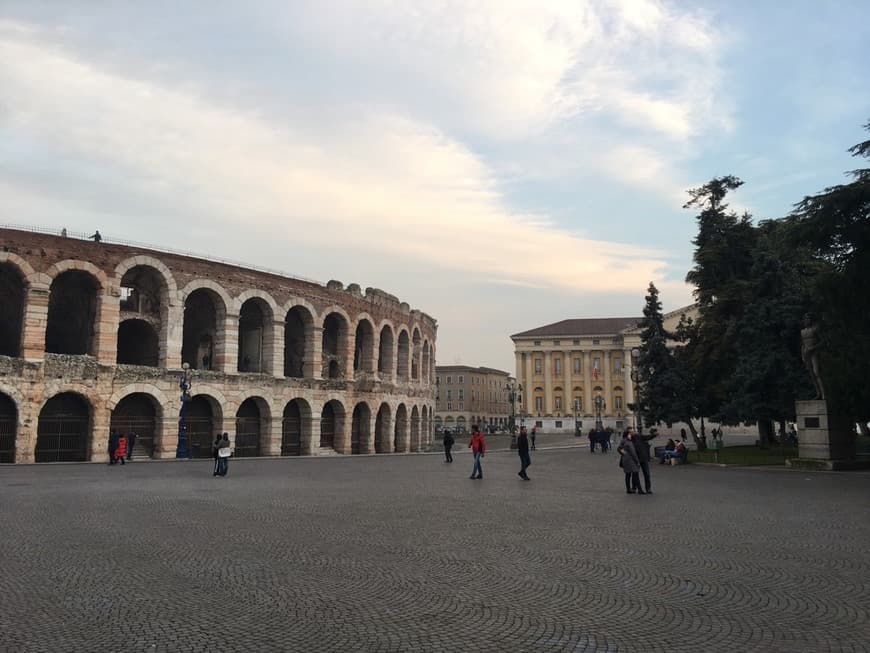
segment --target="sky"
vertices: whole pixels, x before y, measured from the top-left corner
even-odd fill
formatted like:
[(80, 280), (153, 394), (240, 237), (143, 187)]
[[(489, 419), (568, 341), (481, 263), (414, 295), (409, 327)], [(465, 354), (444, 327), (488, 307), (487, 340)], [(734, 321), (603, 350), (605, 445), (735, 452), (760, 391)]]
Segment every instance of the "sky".
[(0, 223), (91, 232), (98, 228), (107, 240), (137, 241), (277, 269), (298, 277), (381, 288), (438, 319), (437, 363), (480, 365), (515, 371), (510, 334), (568, 318), (639, 316), (649, 282), (658, 286), (665, 311), (692, 303), (692, 290), (683, 282), (691, 263), (696, 225), (685, 190), (730, 173), (746, 181), (730, 203), (758, 220), (785, 216), (800, 198), (842, 181), (856, 165), (846, 148), (868, 137), (862, 126), (870, 120), (870, 4), (866, 0), (691, 2), (656, 0), (494, 0), (458, 1), (370, 0), (163, 2), (0, 0)]

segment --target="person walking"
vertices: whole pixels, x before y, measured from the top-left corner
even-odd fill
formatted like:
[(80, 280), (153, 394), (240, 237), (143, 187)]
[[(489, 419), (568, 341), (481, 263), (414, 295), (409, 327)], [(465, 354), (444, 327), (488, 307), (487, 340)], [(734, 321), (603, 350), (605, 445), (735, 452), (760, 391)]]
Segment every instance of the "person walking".
[(115, 460), (115, 452), (117, 448), (119, 435), (113, 428), (110, 432), (108, 444), (109, 465), (114, 465), (116, 461)]
[(218, 476), (220, 471), (220, 459), (219, 455), (220, 443), (222, 438), (222, 434), (218, 433), (215, 437), (212, 447), (212, 451), (214, 462), (213, 476)]
[(537, 426), (533, 426), (531, 432), (531, 449), (534, 450), (536, 449), (536, 442)]
[(652, 494), (651, 486), (650, 463), (651, 459), (649, 442), (657, 437), (658, 433), (657, 429), (652, 428), (648, 435), (636, 434), (633, 439), (639, 462), (640, 469), (644, 478), (644, 485), (645, 493)]
[(443, 443), (445, 455), (445, 463), (452, 463), (453, 461), (451, 449), (455, 442), (455, 440), (452, 434), (449, 429), (444, 429)]
[(228, 460), (231, 454), (230, 444), (228, 434), (224, 431), (218, 439), (217, 444), (217, 454), (218, 458), (217, 473), (218, 476), (226, 476), (228, 471)]
[(625, 480), (626, 492), (630, 494), (646, 494), (640, 487), (639, 471), (640, 467), (638, 457), (633, 440), (634, 435), (630, 428), (626, 433), (617, 450), (620, 455), (619, 466), (623, 469)]
[(115, 458), (116, 462), (120, 461), (121, 465), (125, 465), (125, 461), (127, 446), (127, 441), (124, 435), (120, 434), (117, 439), (117, 443), (115, 451)]
[(517, 448), (521, 463), (521, 470), (517, 473), (522, 479), (528, 481), (530, 479), (527, 474), (526, 470), (531, 463), (529, 451), (529, 438), (525, 427), (521, 427), (517, 440)]
[(127, 448), (126, 459), (131, 462), (134, 447), (138, 436), (132, 428), (127, 437)]
[(480, 432), (478, 425), (472, 425), (472, 431), (469, 446), (472, 450), (474, 461), (471, 479), (483, 479), (481, 460), (485, 453), (485, 441), (483, 433)]

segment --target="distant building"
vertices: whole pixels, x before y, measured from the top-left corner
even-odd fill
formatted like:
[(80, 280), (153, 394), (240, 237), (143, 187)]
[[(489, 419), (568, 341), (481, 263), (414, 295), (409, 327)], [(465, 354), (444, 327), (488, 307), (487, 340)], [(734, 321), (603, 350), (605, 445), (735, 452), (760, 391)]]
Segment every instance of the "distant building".
[[(604, 426), (621, 429), (633, 423), (633, 414), (628, 407), (634, 400), (631, 372), (631, 350), (640, 345), (640, 317), (568, 319), (511, 335), (515, 348), (517, 378), (523, 389), (521, 411), (526, 426), (537, 426), (545, 432), (574, 432), (577, 427), (587, 432), (599, 418)], [(665, 327), (670, 330), (675, 328), (683, 314), (695, 317), (697, 308), (693, 305), (665, 314)]]
[(508, 372), (486, 367), (475, 367), (463, 365), (452, 365), (448, 366), (436, 366), (437, 393), (434, 423), (436, 432), (445, 427), (469, 433), (471, 425), (475, 424), (495, 430), (507, 429), (510, 409), (506, 384), (512, 378)]

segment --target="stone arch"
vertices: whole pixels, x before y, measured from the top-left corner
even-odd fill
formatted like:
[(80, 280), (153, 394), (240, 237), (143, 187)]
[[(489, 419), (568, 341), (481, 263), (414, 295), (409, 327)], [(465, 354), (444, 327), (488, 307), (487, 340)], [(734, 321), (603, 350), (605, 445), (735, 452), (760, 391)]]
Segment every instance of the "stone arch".
[(222, 430), (223, 420), (223, 406), (227, 405), (226, 401), (220, 393), (212, 390), (203, 389), (192, 396), (185, 407), (186, 430), (188, 442), (189, 458), (211, 458), (215, 435)]
[(379, 376), (386, 381), (392, 379), (395, 367), (395, 338), (393, 325), (388, 321), (383, 321), (379, 328), (379, 351), (377, 369)]
[(350, 338), (350, 329), (351, 321), (342, 307), (334, 306), (323, 312), (321, 349), (322, 353), (322, 374), (324, 378), (340, 378), (347, 375), (347, 354)]
[(393, 444), (392, 449), (393, 452), (407, 452), (409, 448), (408, 412), (405, 403), (400, 403), (395, 410), (396, 418), (394, 424)]
[[(159, 449), (159, 444), (162, 440), (163, 414), (163, 406), (157, 397), (146, 392), (133, 392), (126, 394), (111, 407), (110, 430), (127, 436), (128, 457), (142, 457), (151, 458)], [(130, 433), (135, 433), (135, 438), (130, 437)]]
[(241, 401), (235, 415), (234, 457), (259, 457), (263, 451), (268, 451), (268, 442), (271, 431), (271, 411), (268, 402), (260, 396), (252, 395)]
[(410, 336), (407, 327), (403, 325), (399, 329), (397, 341), (397, 356), (396, 379), (400, 382), (407, 382), (409, 378), (410, 364)]
[(422, 374), (424, 382), (431, 382), (431, 348), (428, 339), (424, 339), (423, 345), (422, 366)]
[(357, 403), (354, 409), (352, 417), (351, 442), (351, 454), (361, 454), (370, 453), (369, 448), (371, 425), (371, 410), (367, 402), (362, 401)]
[(65, 266), (53, 276), (49, 290), (49, 302), (45, 335), (45, 352), (50, 353), (76, 355), (94, 355), (96, 351), (97, 316), (105, 275), (101, 273), (101, 277), (95, 276), (91, 269), (97, 269), (91, 264)]
[(311, 406), (305, 399), (297, 397), (288, 401), (284, 408), (282, 418), (282, 437), (281, 456), (296, 456), (301, 455), (303, 442), (310, 439), (312, 410)]
[(355, 336), (353, 369), (355, 373), (359, 372), (365, 374), (374, 373), (374, 330), (373, 321), (367, 313), (357, 316), (357, 323), (355, 331)]
[(44, 403), (39, 412), (34, 462), (82, 462), (88, 459), (88, 447), (90, 442), (93, 423), (93, 407), (87, 396), (78, 392), (67, 391), (55, 394)]
[(329, 448), (337, 451), (336, 447), (340, 445), (340, 440), (341, 436), (344, 432), (344, 421), (346, 418), (346, 412), (342, 403), (337, 399), (332, 399), (325, 403), (321, 412), (320, 427), (320, 436), (319, 447), (322, 449)]
[(421, 333), (419, 328), (415, 325), (412, 332), (411, 343), (411, 379), (416, 381), (420, 379), (422, 362), (422, 354)]
[(187, 285), (183, 293), (182, 363), (188, 363), (191, 369), (200, 370), (220, 370), (226, 355), (226, 315), (230, 300), (225, 290), (217, 284), (208, 280), (202, 280)]
[(415, 405), (411, 409), (410, 428), (410, 451), (417, 452), (421, 450), (421, 418), (419, 406)]
[(275, 337), (274, 328), (274, 301), (270, 302), (256, 294), (243, 302), (239, 308), (238, 327), (237, 326), (238, 346), (237, 371), (244, 373), (272, 373), (272, 362), (274, 358)]
[(389, 453), (391, 450), (392, 430), (391, 426), (392, 418), (392, 412), (388, 403), (384, 402), (380, 406), (376, 417), (375, 426), (375, 453)]
[(121, 351), (128, 348), (137, 340), (121, 342), (121, 324), (131, 319), (142, 320), (150, 324), (157, 335), (157, 361), (154, 365), (165, 366), (167, 361), (169, 333), (174, 318), (170, 315), (172, 299), (177, 296), (177, 288), (175, 280), (168, 268), (158, 259), (147, 256), (137, 256), (125, 260), (114, 269), (120, 287), (118, 358), (122, 358)]
[(89, 274), (97, 280), (98, 290), (100, 293), (104, 292), (107, 286), (108, 277), (105, 272), (92, 263), (86, 261), (71, 259), (66, 259), (56, 263), (49, 268), (45, 273), (49, 278), (51, 283), (60, 275), (66, 272), (73, 271), (81, 271)]
[(18, 414), (18, 408), (14, 399), (10, 396), (0, 391), (0, 463), (14, 463), (16, 455), (16, 445)]
[(169, 401), (165, 393), (159, 388), (151, 384), (128, 384), (114, 392), (106, 403), (106, 408), (110, 411), (114, 411), (120, 401), (131, 394), (140, 393), (151, 396), (157, 404), (161, 408), (161, 412), (169, 405)]
[(315, 352), (314, 332), (317, 314), (307, 303), (297, 302), (287, 308), (284, 314), (284, 377), (309, 378), (314, 377), (314, 368), (313, 363)]
[(0, 355), (15, 357), (20, 357), (22, 353), (23, 330), (28, 291), (28, 285), (26, 273), (23, 268), (14, 261), (0, 259), (0, 317)]
[(22, 277), (29, 283), (32, 278), (37, 274), (34, 269), (27, 260), (16, 254), (11, 252), (0, 251), (0, 263), (8, 263), (17, 268)]

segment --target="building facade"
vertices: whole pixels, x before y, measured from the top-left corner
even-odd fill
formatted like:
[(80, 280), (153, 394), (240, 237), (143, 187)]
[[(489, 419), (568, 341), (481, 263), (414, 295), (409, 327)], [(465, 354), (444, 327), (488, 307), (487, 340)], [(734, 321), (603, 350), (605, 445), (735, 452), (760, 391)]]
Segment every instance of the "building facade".
[(507, 429), (510, 412), (508, 392), (506, 386), (511, 377), (508, 372), (486, 367), (476, 367), (460, 365), (436, 366), (437, 396), (434, 420), (436, 431), (445, 428), (455, 429), (460, 432), (469, 432), (472, 425), (477, 424), (482, 428), (497, 431)]
[[(587, 431), (600, 422), (604, 428), (610, 427), (619, 430), (634, 424), (634, 415), (628, 406), (634, 402), (634, 390), (631, 377), (631, 350), (640, 346), (640, 317), (602, 318), (568, 319), (512, 335), (515, 352), (517, 378), (522, 387), (522, 420), (526, 426), (535, 425), (547, 432), (574, 432), (578, 429)], [(668, 313), (665, 317), (665, 328), (673, 330), (683, 314), (694, 315), (694, 305)]]
[[(0, 229), (0, 462), (106, 461), (109, 430), (137, 431), (136, 455), (158, 458), (175, 457), (183, 403), (190, 456), (209, 457), (214, 433), (229, 431), (237, 456), (269, 456), (329, 453), (354, 454), (420, 450), (431, 440), (435, 403), (435, 319), (383, 291), (334, 281), (324, 285), (234, 265), (138, 247), (93, 242), (11, 229)], [(192, 385), (188, 401), (182, 402), (183, 365)]]

